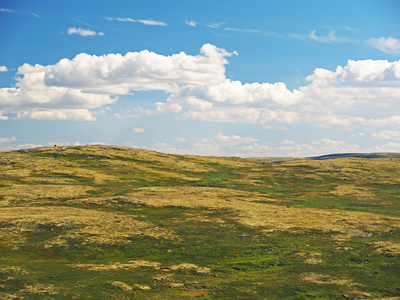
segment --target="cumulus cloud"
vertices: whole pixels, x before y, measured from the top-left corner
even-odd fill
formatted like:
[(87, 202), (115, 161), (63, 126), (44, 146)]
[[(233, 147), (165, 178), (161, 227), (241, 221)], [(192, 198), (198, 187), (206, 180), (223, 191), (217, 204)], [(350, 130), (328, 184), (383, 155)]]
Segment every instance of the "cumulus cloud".
[(169, 56), (164, 56), (146, 50), (139, 52), (129, 52), (125, 55), (117, 54), (111, 54), (100, 56), (90, 55), (83, 53), (78, 55), (72, 60), (64, 59), (56, 64), (47, 67), (45, 77), (46, 84), (50, 86), (64, 86), (81, 88), (88, 92), (101, 92), (115, 94), (127, 94), (131, 91), (140, 90), (164, 90), (172, 93), (179, 85), (189, 85), (208, 84), (225, 80), (225, 65), (228, 61), (224, 58), (233, 54), (206, 43), (200, 50), (201, 54), (196, 56), (188, 55), (183, 52)]
[[(227, 79), (225, 68), (229, 57), (237, 54), (207, 43), (201, 47), (199, 55), (189, 55), (183, 52), (167, 56), (144, 50), (140, 52), (129, 52), (125, 54), (111, 54), (98, 56), (82, 53), (71, 59), (63, 59), (53, 65), (46, 66), (25, 64), (18, 68), (18, 76), (16, 86), (0, 89), (0, 120), (7, 120), (12, 114), (17, 118), (78, 120), (95, 120), (96, 110), (101, 110), (104, 106), (117, 102), (117, 95), (127, 95), (137, 91), (149, 91), (160, 90), (169, 94), (164, 102), (158, 101), (153, 110), (140, 110), (135, 116), (141, 113), (156, 114), (173, 113), (178, 118), (217, 122), (261, 124), (265, 127), (272, 126), (284, 126), (292, 124), (316, 124), (322, 126), (341, 126), (345, 127), (360, 126), (400, 126), (400, 108), (396, 109), (400, 95), (400, 61), (390, 62), (386, 60), (349, 60), (345, 66), (339, 66), (334, 70), (330, 70), (318, 68), (306, 78), (309, 84), (290, 91), (283, 82), (267, 83), (245, 83), (235, 80)], [(116, 119), (134, 115), (130, 113), (126, 115), (115, 114)]]
[(387, 130), (376, 133), (373, 133), (372, 136), (376, 138), (386, 139), (390, 140), (395, 139), (400, 139), (400, 131), (390, 130)]
[(144, 133), (145, 131), (145, 129), (143, 128), (135, 128), (134, 127), (133, 132), (138, 133)]
[(216, 134), (215, 139), (226, 144), (233, 145), (231, 146), (242, 144), (247, 144), (258, 141), (258, 139), (251, 137), (242, 137), (238, 135), (225, 136), (220, 132)]
[(26, 144), (22, 144), (18, 145), (18, 148), (22, 149), (26, 149), (33, 148), (43, 147), (43, 145), (39, 144), (34, 144), (28, 143)]
[(109, 17), (105, 17), (106, 20), (113, 21), (128, 22), (137, 23), (141, 23), (145, 25), (154, 26), (167, 26), (167, 24), (163, 22), (154, 20), (138, 20), (126, 17), (122, 18), (118, 17), (118, 18)]
[(186, 24), (192, 27), (196, 27), (197, 26), (197, 22), (193, 21), (185, 21)]
[(68, 35), (71, 35), (76, 34), (82, 36), (104, 36), (104, 32), (97, 32), (89, 29), (85, 29), (72, 27), (70, 28), (68, 28)]
[(400, 54), (400, 40), (392, 37), (384, 38), (386, 37), (382, 37), (377, 39), (376, 38), (372, 38), (369, 40), (369, 44), (373, 47), (385, 53), (391, 54), (398, 55)]
[(25, 64), (18, 68), (18, 75), (17, 82), (14, 87), (0, 89), (0, 115), (2, 119), (8, 118), (5, 114), (16, 114), (18, 118), (49, 119), (94, 120), (92, 110), (116, 102), (118, 97), (112, 95), (126, 95), (136, 91), (163, 90), (172, 94), (183, 86), (194, 85), (211, 85), (225, 80), (225, 66), (228, 62), (225, 58), (236, 54), (206, 43), (200, 50), (200, 55), (188, 55), (183, 52), (169, 56), (164, 56), (146, 50), (139, 52), (130, 52), (124, 55), (118, 54), (111, 54), (99, 56), (82, 53), (71, 59), (64, 59), (53, 65), (46, 66)]
[(5, 66), (0, 66), (0, 72), (7, 72), (8, 70), (9, 69)]
[(0, 144), (8, 143), (13, 142), (17, 140), (16, 137), (6, 138), (4, 138), (0, 137)]

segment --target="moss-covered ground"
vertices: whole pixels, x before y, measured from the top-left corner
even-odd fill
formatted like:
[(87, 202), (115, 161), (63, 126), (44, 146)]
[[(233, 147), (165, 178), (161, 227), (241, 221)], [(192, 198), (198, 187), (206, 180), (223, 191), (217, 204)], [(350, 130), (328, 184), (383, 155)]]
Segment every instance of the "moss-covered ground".
[(279, 164), (234, 158), (171, 155), (130, 148), (106, 146), (78, 146), (41, 148), (0, 153), (0, 299), (400, 299), (400, 159), (341, 157), (323, 160), (290, 160)]

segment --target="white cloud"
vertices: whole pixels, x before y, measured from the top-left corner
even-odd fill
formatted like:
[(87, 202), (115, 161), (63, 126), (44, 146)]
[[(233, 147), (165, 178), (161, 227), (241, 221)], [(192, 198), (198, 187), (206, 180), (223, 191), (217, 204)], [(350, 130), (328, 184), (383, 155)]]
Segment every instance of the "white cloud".
[(163, 22), (154, 20), (138, 20), (126, 17), (122, 18), (118, 17), (118, 18), (109, 17), (105, 17), (106, 20), (112, 21), (129, 22), (136, 23), (140, 23), (151, 26), (167, 26), (167, 24)]
[(225, 22), (220, 22), (218, 23), (214, 23), (206, 24), (207, 27), (216, 29), (225, 24)]
[(64, 59), (54, 65), (46, 67), (45, 82), (51, 86), (64, 86), (81, 88), (88, 92), (119, 94), (126, 94), (136, 90), (164, 90), (171, 93), (180, 85), (190, 85), (209, 84), (225, 80), (225, 69), (224, 65), (228, 63), (225, 58), (234, 54), (206, 43), (200, 50), (202, 55), (192, 56), (183, 52), (169, 56), (160, 55), (146, 50), (139, 52), (129, 52), (123, 56), (119, 54), (111, 54), (100, 56), (90, 55), (83, 53), (78, 55), (72, 60)]
[(386, 37), (382, 37), (377, 39), (376, 38), (372, 38), (369, 40), (369, 44), (373, 47), (385, 53), (391, 54), (398, 55), (400, 54), (400, 40), (392, 37), (384, 38)]
[(0, 72), (7, 72), (8, 70), (9, 69), (5, 66), (0, 66)]
[(8, 143), (13, 142), (17, 140), (16, 137), (6, 138), (1, 138), (0, 136), (0, 144)]
[[(46, 66), (25, 64), (18, 68), (17, 74), (22, 75), (17, 80), (15, 87), (7, 88), (0, 88), (0, 113), (4, 114), (8, 113), (16, 114), (18, 118), (49, 119), (95, 120), (91, 110), (117, 102), (117, 94), (128, 95), (133, 91), (162, 90), (171, 93), (186, 85), (204, 85), (216, 83), (225, 80), (225, 70), (226, 58), (235, 54), (206, 43), (200, 50), (201, 54), (196, 56), (188, 55), (183, 52), (169, 56), (160, 55), (146, 50), (139, 52), (130, 52), (123, 56), (119, 54), (111, 54), (100, 56), (91, 55), (83, 53), (78, 55), (72, 60), (64, 59), (53, 65)], [(8, 118), (3, 115), (1, 119)]]
[(137, 22), (147, 25), (154, 26), (167, 26), (167, 24), (163, 22), (159, 21), (151, 20), (137, 20)]
[(135, 112), (124, 115), (116, 113), (115, 118), (136, 116), (144, 112), (150, 114), (174, 113), (178, 118), (204, 121), (259, 124), (267, 128), (296, 124), (316, 124), (320, 126), (341, 126), (349, 128), (356, 126), (400, 126), (400, 108), (397, 103), (400, 96), (400, 61), (372, 60), (349, 61), (345, 66), (338, 66), (335, 70), (317, 69), (306, 78), (310, 84), (290, 91), (283, 82), (269, 83), (244, 83), (226, 78), (225, 66), (228, 62), (227, 58), (238, 54), (206, 43), (200, 50), (200, 55), (189, 55), (183, 52), (167, 56), (157, 54), (146, 50), (139, 52), (129, 52), (125, 55), (113, 54), (99, 56), (82, 53), (71, 59), (63, 59), (53, 65), (46, 66), (25, 64), (18, 68), (18, 78), (14, 87), (0, 89), (0, 119), (5, 120), (11, 116), (18, 118), (78, 120), (95, 120), (96, 110), (117, 101), (117, 95), (129, 95), (136, 91), (162, 90), (169, 94), (165, 102), (158, 101), (153, 110), (140, 109)]
[(26, 144), (22, 144), (18, 145), (18, 148), (23, 149), (33, 148), (44, 147), (40, 144), (32, 144), (28, 143)]
[(12, 9), (2, 8), (0, 8), (0, 12), (12, 13), (14, 11)]
[(97, 32), (89, 29), (85, 29), (72, 27), (70, 28), (68, 28), (68, 35), (76, 34), (82, 36), (97, 36), (95, 35), (103, 36), (105, 35), (104, 32)]
[(165, 142), (160, 142), (162, 143), (157, 143), (152, 145), (151, 150), (152, 150), (164, 153), (175, 154), (185, 154), (187, 153), (186, 150), (176, 148), (172, 146)]
[(336, 32), (333, 30), (328, 33), (328, 35), (324, 36), (320, 35), (322, 36), (316, 34), (316, 30), (309, 30), (309, 34), (308, 35), (304, 34), (292, 33), (288, 34), (292, 37), (296, 39), (308, 41), (310, 40), (328, 44), (337, 43), (341, 43), (348, 42), (348, 38), (341, 38), (336, 36)]
[(291, 140), (284, 140), (280, 142), (282, 143), (280, 144), (289, 145), (295, 145), (295, 142)]
[(394, 139), (400, 139), (400, 131), (389, 130), (385, 130), (377, 133), (373, 133), (372, 136), (376, 138), (387, 139), (391, 140)]
[(314, 146), (318, 146), (319, 152), (320, 153), (349, 153), (356, 152), (359, 150), (360, 146), (356, 144), (350, 144), (344, 141), (332, 140), (328, 138), (323, 138), (321, 139), (313, 142), (312, 145)]
[(244, 29), (234, 28), (226, 27), (228, 28), (224, 28), (224, 30), (229, 31), (243, 32), (248, 33), (259, 33), (257, 34), (261, 33), (261, 31), (256, 29)]
[(185, 21), (186, 24), (190, 26), (195, 27), (197, 26), (197, 22), (193, 21)]
[(134, 127), (133, 132), (138, 133), (144, 133), (145, 131), (145, 129), (143, 128), (135, 128)]
[(47, 120), (66, 120), (87, 121), (92, 121), (97, 120), (93, 116), (91, 111), (84, 109), (56, 109), (40, 110), (34, 109), (36, 110), (21, 112), (17, 113), (17, 119), (24, 119)]
[[(213, 138), (202, 138), (194, 142), (188, 152), (200, 155), (236, 156), (243, 157), (280, 157), (285, 156), (302, 157), (315, 156), (323, 154), (336, 153), (351, 153), (358, 152), (360, 148), (359, 145), (338, 140), (333, 140), (326, 138), (313, 141), (309, 144), (299, 143), (289, 140), (283, 140), (276, 144), (268, 143), (267, 144), (259, 142), (259, 140), (250, 136), (244, 137), (237, 135), (232, 135), (228, 136), (218, 132)], [(157, 150), (163, 152), (163, 149), (169, 149), (169, 153), (178, 153), (173, 151), (174, 147), (166, 143), (159, 143)]]
[(323, 43), (338, 43), (347, 41), (347, 39), (341, 38), (336, 37), (335, 32), (336, 31), (331, 30), (327, 36), (317, 36), (315, 30), (310, 30), (309, 36), (312, 40)]
[(251, 137), (242, 137), (237, 135), (225, 136), (220, 132), (216, 134), (215, 139), (220, 142), (224, 143), (225, 145), (229, 145), (234, 146), (242, 144), (247, 144), (258, 141), (258, 139)]

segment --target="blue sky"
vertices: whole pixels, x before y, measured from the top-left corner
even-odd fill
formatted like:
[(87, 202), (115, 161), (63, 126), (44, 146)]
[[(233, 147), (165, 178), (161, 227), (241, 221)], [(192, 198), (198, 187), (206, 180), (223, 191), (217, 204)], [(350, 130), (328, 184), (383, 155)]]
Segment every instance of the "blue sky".
[(0, 151), (51, 145), (107, 144), (141, 148), (169, 153), (226, 156), (306, 156), (348, 152), (400, 152), (400, 2), (396, 0), (310, 1), (223, 1), (155, 1), (115, 1), (1, 0), (0, 6)]

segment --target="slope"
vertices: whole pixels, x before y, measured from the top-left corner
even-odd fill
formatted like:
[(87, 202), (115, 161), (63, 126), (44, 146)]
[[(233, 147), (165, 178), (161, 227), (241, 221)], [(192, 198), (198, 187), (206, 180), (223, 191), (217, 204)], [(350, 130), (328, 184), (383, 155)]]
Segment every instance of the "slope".
[(187, 299), (191, 298), (228, 299), (272, 299), (347, 298), (351, 299), (396, 297), (400, 292), (400, 275), (398, 269), (400, 254), (400, 183), (399, 160), (384, 158), (369, 159), (349, 157), (321, 160), (297, 160), (274, 164), (234, 158), (170, 155), (138, 149), (109, 146), (80, 146), (76, 147), (51, 147), (0, 153), (0, 216), (1, 248), (0, 297), (7, 299), (25, 298), (66, 299)]

